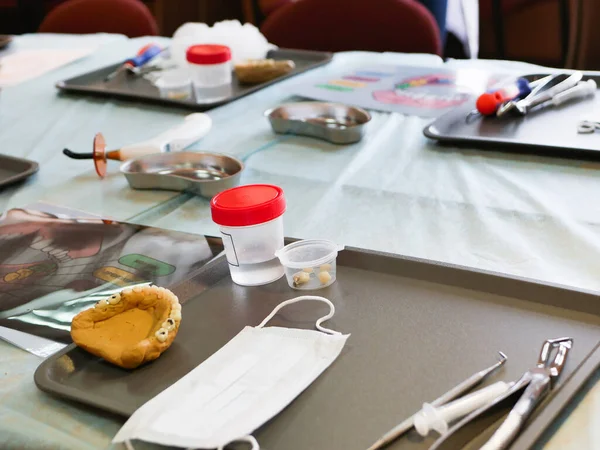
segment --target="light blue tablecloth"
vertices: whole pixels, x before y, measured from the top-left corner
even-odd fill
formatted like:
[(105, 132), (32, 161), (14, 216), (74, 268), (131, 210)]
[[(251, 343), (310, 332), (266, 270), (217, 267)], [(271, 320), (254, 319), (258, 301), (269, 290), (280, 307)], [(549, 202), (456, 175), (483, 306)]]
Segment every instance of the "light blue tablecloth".
[[(423, 137), (421, 130), (429, 122), (422, 118), (375, 112), (363, 142), (341, 147), (305, 137), (274, 136), (262, 112), (289, 99), (288, 88), (302, 78), (297, 77), (210, 112), (215, 125), (209, 135), (191, 148), (229, 153), (247, 159), (243, 182), (266, 182), (283, 186), (290, 206), (285, 216), (286, 235), (301, 238), (316, 237), (333, 239), (338, 243), (455, 263), (600, 291), (600, 209), (594, 200), (600, 195), (600, 164), (436, 146)], [(90, 151), (92, 136), (102, 130), (110, 148), (144, 140), (180, 121), (189, 111), (124, 101), (58, 95), (54, 82), (125, 59), (150, 39), (127, 39), (121, 36), (100, 35), (96, 36), (26, 36), (16, 39), (15, 48), (101, 46), (92, 56), (15, 87), (4, 89), (0, 96), (0, 152), (39, 161), (41, 171), (24, 184), (0, 192), (0, 210), (23, 206), (41, 200), (101, 215), (195, 233), (217, 234), (206, 200), (170, 192), (132, 191), (118, 171), (118, 163), (109, 164), (110, 176), (100, 182), (89, 161), (69, 160), (60, 153), (65, 146), (77, 151)], [(36, 390), (31, 377), (40, 359), (0, 342), (0, 448), (63, 449), (106, 448), (121, 422), (50, 397)], [(575, 424), (563, 427), (548, 447), (565, 448), (553, 442), (577, 442), (577, 449), (594, 448), (594, 421), (600, 419), (600, 388), (594, 388), (568, 421)], [(374, 54), (357, 52), (337, 55), (333, 64), (301, 76), (305, 78), (337, 73), (345, 67), (386, 63), (425, 65), (443, 64), (439, 58), (429, 55)], [(450, 66), (524, 72), (540, 69), (517, 63), (455, 61)], [(573, 126), (579, 118), (568, 118), (564, 126)]]

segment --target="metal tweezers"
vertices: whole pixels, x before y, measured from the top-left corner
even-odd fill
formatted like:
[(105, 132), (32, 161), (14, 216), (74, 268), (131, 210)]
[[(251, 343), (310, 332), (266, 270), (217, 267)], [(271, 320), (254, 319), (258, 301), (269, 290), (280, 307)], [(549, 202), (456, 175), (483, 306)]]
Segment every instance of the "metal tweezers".
[[(544, 397), (549, 393), (562, 370), (569, 350), (572, 346), (573, 339), (567, 337), (548, 340), (542, 346), (537, 365), (528, 371), (516, 382), (514, 386), (491, 403), (475, 411), (460, 421), (434, 443), (430, 450), (454, 450), (462, 448), (475, 438), (476, 433), (470, 432), (470, 428), (487, 428), (503, 416), (508, 408), (514, 404), (507, 417), (487, 442), (482, 446), (480, 450), (500, 450), (508, 448), (518, 435), (529, 417)], [(550, 356), (556, 348), (554, 359), (550, 362)]]

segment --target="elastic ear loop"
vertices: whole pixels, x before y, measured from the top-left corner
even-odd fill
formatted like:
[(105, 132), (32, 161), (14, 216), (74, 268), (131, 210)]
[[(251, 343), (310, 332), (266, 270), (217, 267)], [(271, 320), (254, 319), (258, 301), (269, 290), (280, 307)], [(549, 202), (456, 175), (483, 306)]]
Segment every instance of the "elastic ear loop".
[[(230, 444), (234, 442), (246, 442), (251, 444), (252, 446), (250, 450), (260, 450), (260, 447), (257, 441), (253, 436), (249, 435), (247, 436), (241, 437), (222, 446), (218, 447), (218, 449), (216, 450), (225, 450), (225, 447)], [(194, 450), (192, 449), (187, 449), (190, 450)]]
[[(250, 450), (260, 450), (260, 447), (256, 439), (253, 436), (249, 435), (234, 440), (224, 445), (220, 446), (217, 450), (225, 450), (226, 446), (234, 442), (246, 442), (251, 444), (252, 446)], [(125, 440), (124, 443), (127, 450), (135, 450), (133, 446), (129, 440)], [(185, 450), (194, 450), (194, 447), (190, 447)]]
[(284, 307), (291, 304), (306, 300), (312, 300), (326, 303), (330, 308), (330, 312), (316, 321), (316, 328), (320, 331), (333, 335), (338, 335), (342, 333), (321, 326), (321, 324), (334, 316), (335, 312), (335, 306), (331, 301), (323, 297), (315, 296), (302, 296), (287, 300), (279, 304), (256, 328), (262, 328)]

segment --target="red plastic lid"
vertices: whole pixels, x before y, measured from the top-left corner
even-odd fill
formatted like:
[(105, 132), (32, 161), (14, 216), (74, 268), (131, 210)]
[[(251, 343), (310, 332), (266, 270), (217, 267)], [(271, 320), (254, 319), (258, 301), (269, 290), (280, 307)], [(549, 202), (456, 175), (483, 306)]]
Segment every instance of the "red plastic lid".
[(502, 102), (498, 97), (497, 93), (484, 93), (477, 98), (476, 104), (476, 108), (481, 114), (486, 116), (490, 116), (495, 114), (499, 106)]
[(241, 186), (224, 191), (216, 195), (211, 201), (211, 208), (212, 218), (215, 223), (225, 226), (248, 226), (261, 224), (277, 218), (285, 212), (286, 204), (283, 190), (279, 187), (272, 185), (261, 184)]
[(188, 48), (186, 54), (186, 58), (189, 63), (200, 64), (206, 65), (223, 63), (231, 60), (231, 51), (229, 47), (221, 45), (209, 44), (204, 44), (202, 45), (194, 45)]

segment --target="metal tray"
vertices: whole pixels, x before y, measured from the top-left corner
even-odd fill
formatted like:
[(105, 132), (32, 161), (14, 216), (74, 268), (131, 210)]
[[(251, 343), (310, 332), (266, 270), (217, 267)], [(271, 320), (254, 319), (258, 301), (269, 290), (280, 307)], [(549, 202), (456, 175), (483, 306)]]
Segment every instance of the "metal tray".
[[(600, 302), (596, 294), (427, 261), (349, 248), (338, 255), (337, 283), (314, 293), (330, 298), (336, 306), (336, 314), (329, 324), (333, 329), (352, 334), (339, 358), (305, 391), (282, 412), (255, 433), (263, 449), (305, 450), (309, 449), (364, 450), (384, 432), (468, 376), (495, 361), (498, 349), (510, 357), (505, 367), (487, 382), (514, 380), (535, 364), (542, 343), (547, 337), (572, 336), (575, 342), (557, 387), (532, 418), (523, 435), (513, 444), (512, 449), (529, 449), (600, 364)], [(224, 257), (219, 257), (187, 280), (173, 288), (184, 304), (182, 325), (174, 345), (155, 362), (132, 371), (121, 370), (72, 345), (44, 361), (35, 373), (35, 383), (42, 390), (127, 417), (144, 403), (183, 376), (224, 345), (246, 325), (257, 325), (279, 302), (300, 295), (288, 287), (284, 279), (262, 287), (242, 287), (232, 283)], [(273, 325), (310, 329), (326, 307), (315, 304), (296, 304), (275, 318)], [(427, 449), (434, 441), (433, 437), (423, 439), (413, 431), (398, 440), (390, 449)]]
[(4, 187), (22, 180), (32, 175), (37, 172), (39, 168), (38, 163), (24, 159), (9, 156), (0, 154), (0, 190)]
[[(474, 99), (442, 116), (424, 129), (425, 136), (444, 143), (488, 149), (548, 155), (550, 156), (595, 159), (600, 158), (600, 132), (592, 134), (578, 134), (576, 128), (579, 120), (600, 120), (598, 113), (600, 109), (600, 92), (592, 99), (569, 102), (559, 107), (550, 107), (534, 110), (525, 117), (487, 118), (479, 117), (472, 120), (466, 120), (468, 113), (476, 108)], [(594, 79), (600, 86), (600, 73), (585, 73), (584, 79)], [(536, 79), (548, 74), (527, 75), (527, 79)]]
[(110, 96), (151, 102), (183, 107), (203, 111), (230, 102), (282, 80), (329, 63), (333, 57), (332, 53), (314, 51), (284, 49), (270, 50), (266, 57), (278, 60), (294, 60), (296, 69), (285, 75), (264, 83), (253, 85), (244, 85), (239, 83), (234, 72), (231, 96), (226, 99), (211, 103), (196, 103), (192, 100), (185, 100), (169, 99), (160, 97), (159, 90), (149, 81), (143, 78), (129, 76), (125, 73), (121, 73), (108, 83), (104, 82), (105, 77), (116, 69), (120, 64), (113, 65), (70, 79), (58, 82), (56, 86), (63, 92), (81, 94), (94, 94), (104, 96)]

